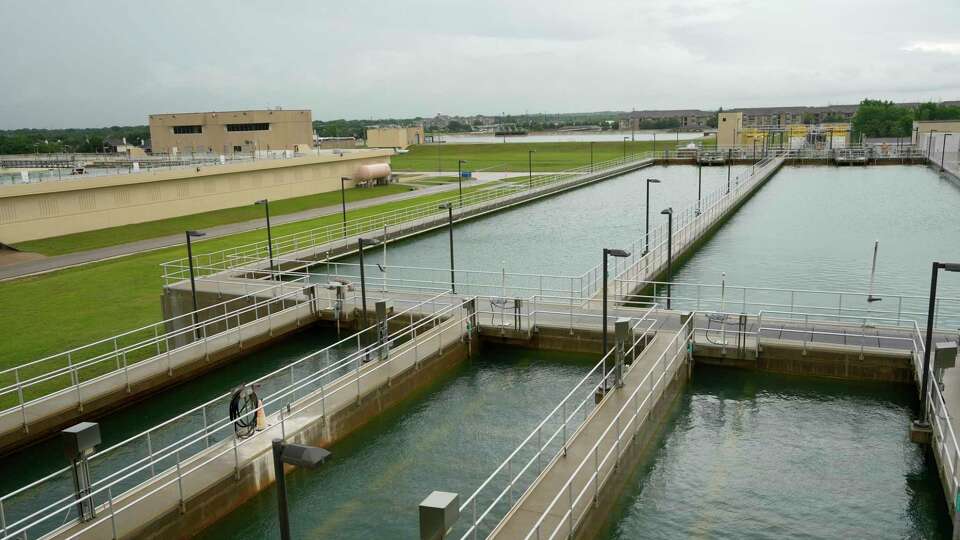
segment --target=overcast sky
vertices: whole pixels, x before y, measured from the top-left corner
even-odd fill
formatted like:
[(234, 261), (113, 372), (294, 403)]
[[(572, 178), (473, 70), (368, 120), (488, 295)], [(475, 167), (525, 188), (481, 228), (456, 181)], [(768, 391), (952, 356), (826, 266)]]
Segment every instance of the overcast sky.
[(864, 97), (904, 100), (960, 100), (960, 1), (744, 0), (663, 0), (421, 1), (312, 0), (259, 2), (198, 0), (179, 2), (0, 0), (0, 20), (4, 21), (0, 49), (0, 128), (37, 127), (45, 128), (145, 124), (149, 113), (244, 109), (277, 106), (312, 109), (314, 119), (432, 116), (438, 113), (454, 114), (548, 112), (855, 103)]

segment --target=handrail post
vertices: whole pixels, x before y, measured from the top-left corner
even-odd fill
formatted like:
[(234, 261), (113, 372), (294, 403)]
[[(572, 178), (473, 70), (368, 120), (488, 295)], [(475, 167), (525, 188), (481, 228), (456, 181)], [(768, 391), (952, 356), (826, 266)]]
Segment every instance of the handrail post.
[(180, 450), (178, 449), (175, 456), (176, 458), (176, 470), (178, 487), (179, 501), (179, 509), (181, 514), (185, 513), (185, 503), (183, 489), (181, 470)]
[(15, 379), (20, 407), (22, 420), (22, 424), (24, 433), (28, 433), (28, 426), (25, 411), (25, 405), (23, 389), (20, 379), (19, 372), (19, 367), (14, 369)]
[(152, 445), (151, 432), (147, 430), (146, 434), (148, 454), (148, 457), (150, 465), (151, 477), (155, 476), (155, 471), (153, 454)]

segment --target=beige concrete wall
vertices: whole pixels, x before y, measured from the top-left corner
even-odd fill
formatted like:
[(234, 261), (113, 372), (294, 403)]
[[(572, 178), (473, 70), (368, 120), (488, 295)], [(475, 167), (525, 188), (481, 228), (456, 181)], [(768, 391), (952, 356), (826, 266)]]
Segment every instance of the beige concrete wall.
[(743, 127), (743, 113), (739, 112), (722, 112), (718, 114), (717, 146), (734, 146), (739, 144), (739, 140)]
[[(175, 147), (179, 153), (199, 152), (221, 154), (232, 154), (238, 146), (241, 152), (276, 150), (295, 150), (299, 147), (310, 148), (313, 136), (311, 110), (257, 110), (253, 111), (235, 111), (192, 113), (154, 114), (149, 117), (152, 150), (156, 154), (172, 154)], [(268, 130), (252, 131), (227, 131), (226, 124), (242, 124), (246, 123), (269, 123)], [(191, 126), (202, 125), (202, 134), (174, 134), (173, 126)]]
[(913, 121), (912, 143), (914, 144), (926, 142), (928, 134), (932, 132), (942, 133), (945, 132), (955, 133), (960, 132), (960, 121)]
[(413, 127), (373, 127), (367, 128), (366, 135), (366, 143), (369, 148), (405, 148), (411, 145), (423, 143), (425, 134), (422, 126), (417, 126)]
[(247, 205), (258, 199), (284, 199), (339, 190), (341, 177), (351, 177), (365, 164), (389, 163), (392, 152), (387, 150), (355, 150), (340, 156), (328, 155), (248, 162), (240, 164), (207, 166), (116, 176), (93, 177), (77, 180), (0, 186), (0, 243), (8, 244), (81, 232)]

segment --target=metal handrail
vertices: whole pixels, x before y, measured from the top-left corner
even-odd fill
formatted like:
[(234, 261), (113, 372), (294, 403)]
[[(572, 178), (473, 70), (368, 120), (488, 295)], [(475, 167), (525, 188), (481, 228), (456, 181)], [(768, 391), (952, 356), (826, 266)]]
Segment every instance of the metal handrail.
[[(315, 299), (305, 295), (305, 289), (300, 287), (266, 298), (259, 296), (272, 289), (276, 290), (291, 289), (290, 283), (274, 282), (257, 291), (189, 313), (64, 352), (0, 371), (0, 376), (13, 374), (15, 383), (0, 386), (0, 397), (15, 394), (18, 401), (7, 406), (0, 406), (0, 413), (14, 409), (20, 409), (26, 426), (25, 408), (30, 404), (65, 392), (79, 392), (82, 385), (105, 378), (151, 358), (170, 355), (179, 350), (196, 346), (209, 338), (239, 331), (265, 316), (279, 315)], [(113, 349), (78, 361), (74, 359), (78, 353), (105, 344), (113, 344)], [(128, 344), (120, 345), (120, 339), (153, 329), (154, 335)], [(49, 382), (53, 387), (32, 398), (24, 394), (26, 390)], [(46, 369), (35, 375), (25, 377), (21, 374), (28, 368)], [(93, 368), (111, 362), (116, 366), (102, 371)], [(255, 321), (242, 322), (241, 317), (255, 313)], [(240, 301), (241, 307), (230, 311), (229, 305)], [(93, 369), (94, 373), (85, 377), (83, 371)], [(176, 345), (178, 339), (186, 339), (187, 343)], [(142, 358), (135, 358), (141, 352), (146, 356)], [(50, 382), (62, 379), (64, 384)], [(272, 306), (280, 306), (275, 312)], [(210, 314), (204, 319), (202, 313)], [(57, 365), (66, 361), (66, 366)], [(55, 364), (47, 369), (46, 364)], [(168, 331), (165, 327), (175, 328)]]
[[(209, 423), (206, 413), (207, 408), (229, 400), (231, 393), (225, 393), (96, 453), (90, 458), (92, 462), (129, 448), (135, 455), (145, 440), (149, 454), (113, 471), (105, 477), (93, 482), (93, 492), (86, 496), (91, 498), (112, 488), (140, 473), (148, 471), (151, 479), (167, 473), (156, 469), (156, 464), (172, 456), (176, 458), (178, 476), (182, 461), (192, 459), (181, 455), (192, 446), (202, 443), (203, 450), (209, 448), (211, 436), (233, 426), (233, 421), (224, 417)], [(338, 372), (352, 364), (360, 365), (360, 360), (378, 352), (381, 345), (362, 345), (362, 334), (376, 331), (375, 326), (362, 330), (247, 383), (248, 387), (289, 373), (292, 382), (263, 398), (265, 406), (313, 385), (327, 376), (345, 377)], [(411, 302), (411, 307), (389, 316), (387, 321), (406, 316), (411, 318), (411, 324), (387, 337), (386, 344), (406, 338), (415, 339), (419, 329), (428, 325), (435, 326), (454, 309), (461, 309), (467, 302), (444, 293), (423, 301)], [(72, 493), (10, 523), (3, 519), (4, 538), (22, 535), (38, 524), (64, 512), (68, 515), (77, 502)], [(158, 449), (151, 448), (151, 435), (178, 421), (194, 416), (202, 412), (203, 426)], [(357, 342), (357, 350), (331, 364), (326, 365), (295, 380), (295, 369), (325, 354), (329, 358), (330, 352), (345, 344)], [(4, 509), (9, 507), (11, 499), (46, 483), (67, 475), (71, 468), (65, 467), (0, 498), (0, 516), (6, 516)], [(428, 307), (431, 315), (414, 321), (413, 311)], [(325, 394), (329, 398), (336, 391)], [(233, 445), (232, 450), (244, 443)], [(43, 514), (41, 518), (26, 522)], [(117, 496), (111, 492), (111, 500)]]
[[(765, 176), (771, 167), (779, 166), (785, 157), (781, 153), (760, 160), (752, 171), (741, 172), (731, 180), (729, 191), (725, 186), (721, 186), (679, 212), (674, 211), (674, 229), (671, 236), (676, 239), (678, 247), (685, 238), (689, 242), (693, 242), (708, 230), (710, 226), (700, 226), (705, 221), (712, 218), (716, 213), (725, 211), (735, 204), (743, 190), (748, 189), (759, 178)], [(667, 225), (662, 223), (651, 230), (649, 236), (645, 233), (629, 246), (630, 255), (625, 258), (614, 258), (611, 274), (614, 280), (623, 279), (623, 275), (631, 269), (642, 266), (656, 268), (665, 260)], [(585, 281), (584, 296), (591, 296), (600, 289), (602, 278), (601, 265), (597, 265), (583, 275), (592, 277)], [(699, 227), (699, 230), (694, 231), (693, 238), (687, 238), (689, 228)]]
[[(620, 457), (620, 441), (626, 429), (638, 418), (643, 407), (651, 396), (661, 390), (660, 385), (665, 379), (669, 380), (668, 374), (679, 355), (687, 353), (686, 341), (688, 340), (694, 317), (690, 317), (681, 327), (668, 344), (666, 349), (660, 354), (641, 381), (623, 404), (609, 423), (557, 493), (551, 500), (531, 529), (524, 538), (527, 540), (534, 536), (540, 538), (540, 528), (546, 516), (551, 513), (561, 497), (567, 492), (569, 499), (569, 507), (563, 514), (557, 526), (548, 537), (553, 538), (564, 524), (568, 523), (572, 532), (574, 525), (573, 510), (579, 502), (590, 485), (594, 481), (595, 489), (599, 489), (600, 471), (606, 464), (612, 452), (617, 452), (616, 459)], [(593, 472), (575, 498), (572, 495), (572, 482), (590, 461), (594, 461)], [(600, 444), (615, 428), (618, 442), (600, 460), (598, 448)], [(669, 363), (661, 370), (660, 375), (650, 388), (646, 397), (637, 405), (637, 395), (647, 386), (647, 382), (659, 369), (664, 362)], [(636, 408), (632, 415), (626, 422), (626, 427), (622, 427), (621, 418), (632, 404), (636, 404)], [(683, 336), (684, 346), (676, 346), (680, 337)], [(672, 357), (665, 361), (666, 356), (672, 352)]]
[[(512, 187), (501, 187), (475, 190), (463, 195), (461, 205), (461, 197), (456, 194), (424, 203), (409, 206), (368, 216), (322, 226), (299, 232), (275, 237), (273, 241), (273, 252), (276, 256), (305, 249), (316, 248), (367, 232), (382, 230), (386, 227), (402, 225), (418, 219), (429, 217), (443, 218), (447, 214), (437, 207), (443, 203), (451, 203), (461, 210), (494, 201), (507, 202), (540, 191), (545, 191), (560, 185), (573, 184), (595, 175), (604, 173), (652, 158), (648, 152), (614, 159), (546, 175), (539, 175), (528, 181), (519, 181)], [(194, 254), (195, 266), (216, 267), (221, 271), (234, 268), (234, 258), (258, 256), (265, 258), (267, 250), (266, 241), (253, 243), (208, 253)], [(184, 272), (188, 267), (186, 257), (161, 263), (164, 278), (167, 283), (184, 279)]]
[[(612, 349), (602, 355), (601, 359), (573, 387), (560, 401), (530, 432), (519, 444), (486, 478), (473, 493), (464, 500), (459, 509), (460, 515), (466, 515), (468, 509), (472, 509), (472, 522), (461, 538), (471, 537), (476, 538), (480, 524), (506, 496), (512, 497), (513, 489), (525, 473), (536, 463), (542, 472), (543, 461), (549, 463), (557, 454), (566, 452), (568, 426), (570, 422), (584, 407), (586, 403), (594, 398), (595, 393), (609, 383), (608, 363), (616, 350)], [(624, 354), (636, 357), (637, 347), (642, 341), (646, 347), (649, 343), (649, 333), (657, 321), (649, 317), (658, 306), (652, 306), (637, 317), (631, 319), (630, 331), (634, 339)], [(478, 499), (482, 492), (505, 470), (508, 477), (507, 485), (496, 494), (485, 508), (478, 511)], [(513, 461), (535, 438), (537, 442), (537, 450), (535, 456), (531, 457), (515, 471), (512, 466)], [(557, 413), (561, 413), (560, 425), (544, 439), (544, 428)], [(545, 455), (545, 450), (559, 437), (561, 437), (561, 448), (554, 453)], [(585, 392), (577, 392), (597, 374), (601, 374), (599, 381), (587, 387)], [(584, 394), (578, 403), (568, 406), (575, 395)], [(646, 327), (638, 335), (636, 330), (646, 323)], [(531, 297), (530, 301), (536, 302), (536, 297)], [(634, 363), (627, 370), (632, 369)]]

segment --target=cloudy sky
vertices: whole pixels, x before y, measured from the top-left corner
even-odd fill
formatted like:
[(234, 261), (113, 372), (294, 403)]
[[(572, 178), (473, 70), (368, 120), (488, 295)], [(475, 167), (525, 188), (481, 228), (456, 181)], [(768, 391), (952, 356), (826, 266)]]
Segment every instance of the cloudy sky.
[(0, 127), (80, 127), (145, 123), (149, 113), (274, 107), (311, 108), (316, 119), (431, 116), (439, 112), (452, 114), (548, 112), (850, 103), (868, 97), (908, 100), (960, 100), (960, 1), (750, 0), (556, 0), (330, 1), (132, 1), (0, 0), (0, 19), (4, 21), (0, 49)]

